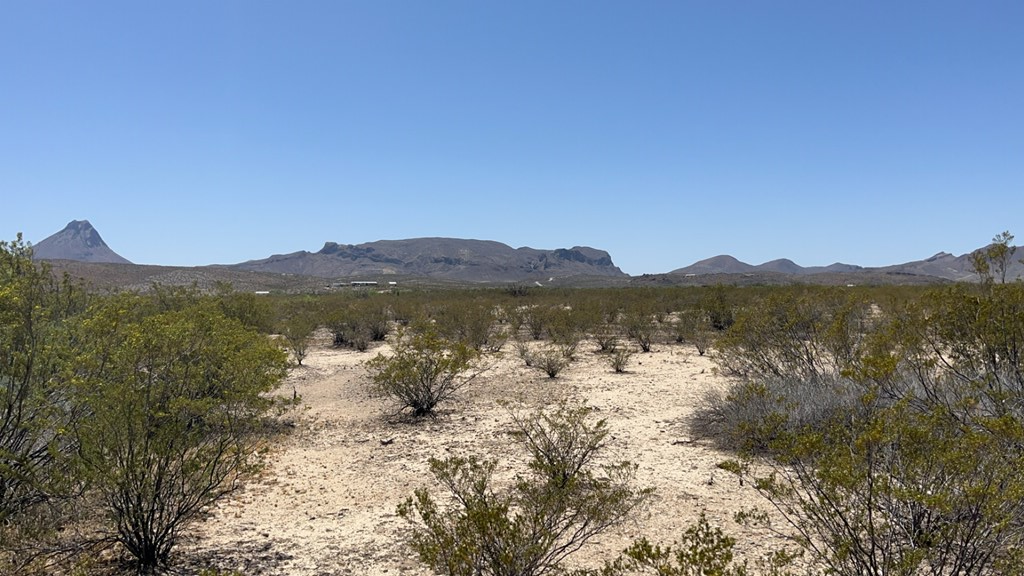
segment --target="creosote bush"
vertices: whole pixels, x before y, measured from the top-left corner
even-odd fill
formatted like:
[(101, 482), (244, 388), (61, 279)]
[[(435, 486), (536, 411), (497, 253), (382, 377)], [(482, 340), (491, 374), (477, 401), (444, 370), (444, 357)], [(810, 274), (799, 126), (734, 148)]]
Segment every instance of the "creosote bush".
[(326, 324), (333, 334), (333, 338), (335, 346), (347, 346), (360, 351), (366, 351), (372, 342), (384, 341), (391, 329), (391, 313), (386, 303), (374, 298), (367, 296), (361, 299), (354, 300), (332, 308), (328, 308), (326, 312)]
[(623, 322), (626, 333), (631, 339), (635, 341), (642, 351), (646, 353), (651, 351), (652, 347), (653, 341), (658, 332), (658, 323), (652, 310), (647, 306), (638, 306), (626, 311), (623, 317)]
[(1024, 455), (1019, 447), (1024, 439), (1020, 424), (1005, 418), (978, 417), (968, 426), (939, 405), (923, 411), (905, 399), (889, 406), (868, 395), (854, 415), (848, 415), (811, 431), (781, 435), (773, 444), (774, 459), (759, 463), (760, 474), (745, 462), (727, 462), (721, 465), (749, 481), (784, 517), (816, 564), (835, 574), (962, 575), (1016, 574), (1024, 561), (1022, 520), (1024, 516)]
[(82, 321), (80, 337), (92, 347), (75, 361), (75, 380), (88, 415), (73, 430), (79, 446), (76, 472), (99, 497), (106, 511), (105, 531), (133, 557), (140, 571), (148, 572), (169, 562), (170, 554), (186, 527), (201, 517), (207, 507), (237, 489), (262, 464), (258, 445), (266, 432), (264, 422), (276, 404), (270, 394), (285, 376), (286, 356), (265, 337), (248, 330), (205, 302), (138, 318), (138, 297), (124, 296), (102, 302)]
[(282, 311), (282, 317), (278, 322), (277, 332), (283, 337), (296, 362), (300, 367), (308, 353), (313, 334), (319, 326), (319, 322), (321, 315), (319, 308), (315, 302), (309, 301), (302, 301), (288, 307)]
[(677, 317), (672, 326), (675, 342), (680, 343), (688, 343), (693, 344), (700, 356), (704, 356), (711, 346), (715, 339), (715, 333), (705, 311), (698, 309), (685, 309), (677, 312)]
[(21, 548), (33, 548), (56, 531), (66, 509), (74, 505), (73, 498), (81, 489), (81, 483), (71, 471), (77, 447), (74, 435), (70, 434), (83, 416), (72, 381), (64, 375), (76, 354), (68, 325), (87, 304), (88, 298), (74, 283), (54, 281), (47, 265), (33, 262), (31, 249), (18, 236), (12, 243), (0, 241), (0, 573), (16, 573), (30, 558)]
[[(752, 302), (736, 312), (735, 322), (720, 343), (719, 363), (738, 378), (727, 395), (709, 399), (691, 426), (739, 452), (739, 458), (721, 464), (759, 491), (783, 517), (812, 562), (830, 574), (916, 576), (1017, 574), (1024, 563), (1024, 408), (1024, 282), (1002, 283), (1009, 235), (1004, 233), (975, 264), (984, 281), (979, 285), (961, 284), (929, 290), (912, 298), (877, 303), (864, 300), (862, 292), (827, 289), (789, 289)], [(768, 516), (753, 511), (745, 518), (763, 522)]]
[(515, 350), (518, 357), (524, 362), (527, 367), (533, 367), (535, 362), (535, 355), (528, 342), (517, 339), (513, 343), (514, 350)]
[(410, 409), (415, 417), (432, 415), (437, 405), (449, 400), (473, 380), (478, 373), (471, 373), (479, 354), (464, 342), (447, 340), (438, 335), (428, 324), (399, 333), (392, 343), (393, 351), (391, 355), (380, 354), (365, 363), (371, 374), (372, 382), (371, 388), (377, 394), (391, 398), (397, 402), (400, 410)]
[(632, 350), (625, 346), (616, 347), (611, 351), (610, 360), (610, 364), (615, 373), (624, 373), (631, 359), (633, 354)]
[(841, 414), (846, 413), (859, 403), (865, 388), (852, 380), (839, 378), (813, 382), (792, 378), (767, 378), (751, 381), (746, 380), (733, 383), (725, 394), (714, 390), (707, 392), (688, 423), (693, 437), (709, 439), (721, 448), (739, 451), (746, 454), (769, 454), (775, 441), (783, 435), (826, 426)]
[(747, 576), (755, 573), (764, 576), (783, 576), (791, 574), (786, 570), (799, 555), (781, 549), (757, 559), (758, 570), (752, 574), (746, 561), (736, 561), (734, 551), (736, 540), (724, 534), (720, 528), (712, 526), (702, 512), (697, 522), (685, 530), (680, 541), (668, 546), (653, 544), (645, 537), (639, 538), (613, 562), (606, 564), (605, 568), (593, 576), (619, 576), (649, 574), (657, 576)]
[[(271, 394), (286, 373), (286, 355), (254, 327), (269, 325), (269, 310), (260, 300), (235, 295), (222, 285), (215, 296), (203, 296), (195, 290), (154, 286), (148, 295), (90, 295), (69, 281), (55, 282), (48, 267), (32, 261), (31, 250), (18, 240), (0, 245), (0, 422), (0, 573), (19, 574), (87, 571), (96, 564), (96, 551), (112, 547), (130, 557), (133, 569), (150, 573), (167, 564), (175, 544), (210, 505), (232, 491), (261, 464), (260, 447), (271, 427), (267, 425), (280, 403)], [(91, 529), (88, 538), (64, 527), (87, 518)]]
[(564, 350), (555, 346), (549, 346), (541, 351), (532, 353), (532, 362), (534, 366), (544, 372), (548, 377), (553, 379), (557, 377), (572, 361), (571, 357), (566, 355)]
[(604, 329), (596, 332), (592, 336), (595, 342), (598, 346), (598, 352), (609, 353), (613, 352), (617, 347), (619, 340), (618, 334), (613, 331), (608, 329)]
[(410, 544), (420, 559), (436, 573), (450, 576), (499, 575), (536, 576), (562, 574), (564, 561), (592, 539), (623, 522), (645, 505), (652, 491), (632, 487), (636, 467), (628, 462), (602, 464), (598, 459), (609, 433), (605, 421), (591, 419), (590, 408), (562, 406), (549, 414), (539, 413), (524, 417), (514, 416), (514, 435), (529, 453), (528, 473), (507, 486), (498, 486), (493, 474), (497, 463), (470, 457), (450, 457), (443, 460), (431, 459), (430, 471), (449, 496), (440, 502), (422, 488), (398, 507), (399, 514), (415, 526)]

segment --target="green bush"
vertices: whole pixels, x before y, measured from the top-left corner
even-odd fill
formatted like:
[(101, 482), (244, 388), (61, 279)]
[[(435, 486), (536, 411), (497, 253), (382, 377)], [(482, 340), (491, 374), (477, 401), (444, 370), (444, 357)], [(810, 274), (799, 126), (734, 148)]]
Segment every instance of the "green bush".
[(359, 351), (366, 351), (369, 347), (371, 342), (383, 341), (390, 332), (391, 326), (389, 309), (386, 303), (376, 298), (367, 297), (362, 299), (358, 299), (330, 309), (326, 313), (326, 324), (333, 336), (335, 346), (348, 346)]
[(83, 323), (82, 334), (88, 344), (77, 364), (79, 392), (90, 414), (77, 428), (79, 473), (98, 494), (106, 510), (106, 531), (133, 556), (141, 569), (149, 570), (166, 562), (187, 525), (201, 517), (205, 509), (239, 487), (241, 481), (256, 471), (261, 462), (257, 447), (265, 430), (264, 421), (275, 403), (269, 395), (285, 376), (285, 355), (265, 337), (247, 329), (206, 303), (136, 318), (137, 297), (126, 296), (109, 299), (93, 309)]
[(628, 462), (601, 465), (597, 459), (607, 443), (608, 429), (604, 420), (591, 421), (589, 408), (562, 406), (552, 413), (515, 418), (515, 435), (530, 454), (529, 473), (518, 478), (510, 487), (498, 487), (494, 478), (496, 462), (481, 461), (474, 457), (452, 457), (430, 461), (430, 471), (451, 498), (439, 503), (426, 489), (420, 489), (398, 507), (399, 514), (414, 523), (410, 544), (418, 556), (433, 572), (450, 576), (494, 575), (536, 576), (562, 573), (563, 562), (589, 541), (629, 518), (645, 505), (652, 491), (631, 487), (636, 467)]
[[(50, 517), (49, 512), (39, 508), (69, 498), (78, 488), (77, 479), (70, 475), (68, 468), (77, 448), (72, 432), (83, 415), (67, 372), (75, 357), (75, 342), (67, 324), (82, 311), (88, 299), (73, 283), (54, 281), (48, 268), (33, 262), (31, 250), (18, 236), (13, 242), (0, 242), (0, 571), (3, 567), (4, 553), (15, 543), (21, 522), (35, 526), (38, 517)], [(34, 535), (46, 531), (33, 528), (27, 532)]]
[(380, 354), (365, 363), (371, 374), (373, 391), (379, 395), (389, 397), (397, 402), (399, 410), (410, 409), (415, 417), (432, 415), (437, 405), (449, 400), (472, 381), (476, 374), (468, 374), (479, 354), (464, 342), (447, 340), (438, 335), (431, 327), (427, 326), (399, 335), (392, 343), (393, 353), (389, 355)]
[(485, 301), (462, 302), (457, 300), (434, 308), (431, 313), (435, 328), (442, 337), (454, 341), (461, 341), (478, 351), (482, 351), (490, 345), (494, 345), (499, 337), (493, 330), (496, 318), (494, 307), (489, 303)]
[(627, 336), (636, 342), (642, 351), (646, 353), (651, 351), (653, 341), (659, 331), (659, 326), (648, 303), (628, 309), (624, 314), (622, 320)]
[(868, 394), (853, 413), (834, 419), (829, 425), (780, 436), (773, 444), (774, 458), (753, 467), (743, 463), (727, 463), (723, 466), (745, 477), (787, 521), (816, 564), (832, 574), (969, 575), (1017, 574), (1024, 557), (1021, 546), (1024, 542), (1024, 431), (1019, 422), (1004, 418), (976, 417), (968, 427), (944, 405), (922, 410), (906, 400), (887, 406)]
[(633, 354), (632, 350), (625, 346), (617, 347), (612, 350), (610, 358), (610, 364), (615, 373), (623, 373), (629, 363)]
[(280, 317), (277, 323), (277, 332), (283, 337), (297, 364), (301, 366), (303, 361), (307, 355), (313, 334), (319, 326), (322, 315), (319, 302), (312, 299), (303, 299), (283, 308), (280, 312)]
[(572, 360), (570, 356), (567, 356), (564, 350), (556, 346), (549, 346), (541, 351), (533, 353), (531, 357), (533, 366), (541, 370), (550, 378), (555, 379), (566, 368), (571, 364)]
[[(608, 563), (599, 576), (619, 576), (641, 574), (653, 574), (657, 576), (747, 576), (751, 574), (746, 561), (736, 561), (734, 551), (736, 540), (724, 534), (720, 528), (711, 526), (703, 511), (697, 522), (685, 530), (681, 539), (672, 546), (663, 547), (652, 543), (645, 537), (638, 538), (615, 562)], [(782, 576), (790, 574), (787, 569), (798, 556), (785, 551), (779, 551), (758, 559), (757, 564), (763, 576)]]
[(815, 564), (832, 574), (961, 575), (1016, 574), (1024, 561), (1024, 385), (1019, 342), (1024, 341), (1024, 283), (1002, 284), (991, 281), (978, 285), (961, 284), (928, 291), (921, 297), (871, 307), (857, 294), (812, 290), (779, 292), (741, 310), (722, 344), (724, 361), (746, 378), (702, 408), (692, 425), (729, 447), (770, 457), (722, 463), (765, 496), (788, 523)]

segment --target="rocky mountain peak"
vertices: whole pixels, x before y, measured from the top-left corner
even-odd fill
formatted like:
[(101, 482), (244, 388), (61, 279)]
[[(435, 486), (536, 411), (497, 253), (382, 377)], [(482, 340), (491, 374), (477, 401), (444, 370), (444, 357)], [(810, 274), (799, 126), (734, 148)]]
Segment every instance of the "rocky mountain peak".
[(62, 230), (33, 245), (33, 253), (35, 258), (39, 260), (69, 260), (85, 262), (112, 263), (120, 263), (129, 264), (130, 262), (110, 249), (97, 231), (88, 220), (72, 220)]

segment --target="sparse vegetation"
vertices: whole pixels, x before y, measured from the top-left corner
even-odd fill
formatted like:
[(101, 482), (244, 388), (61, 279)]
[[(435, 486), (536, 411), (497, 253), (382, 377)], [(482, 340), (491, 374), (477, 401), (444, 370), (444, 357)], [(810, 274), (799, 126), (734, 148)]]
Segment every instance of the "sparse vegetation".
[[(724, 534), (720, 528), (712, 526), (702, 512), (697, 522), (685, 530), (680, 540), (670, 547), (653, 544), (643, 536), (635, 542), (617, 559), (609, 564), (600, 572), (600, 576), (617, 576), (647, 574), (659, 576), (746, 576), (750, 574), (748, 562), (735, 560), (734, 548), (737, 540)], [(799, 555), (780, 550), (757, 559), (758, 573), (768, 576), (782, 576), (790, 574), (788, 568)]]
[[(80, 312), (86, 301), (83, 294), (72, 284), (55, 282), (45, 267), (37, 267), (31, 260), (31, 250), (19, 238), (12, 242), (0, 242), (0, 524), (9, 525), (32, 512), (37, 505), (70, 495), (76, 486), (67, 477), (67, 469), (76, 449), (74, 437), (67, 432), (76, 426), (81, 416), (71, 382), (63, 375), (74, 355), (68, 323)], [(0, 533), (0, 545), (4, 544), (4, 531)]]
[(636, 466), (627, 462), (603, 464), (597, 459), (607, 443), (608, 429), (604, 420), (592, 421), (589, 408), (562, 406), (550, 414), (540, 413), (525, 417), (515, 416), (515, 436), (530, 454), (529, 473), (507, 486), (499, 486), (494, 474), (497, 464), (472, 457), (451, 457), (430, 462), (431, 473), (448, 493), (449, 501), (439, 501), (423, 488), (399, 506), (399, 514), (414, 523), (415, 529), (409, 542), (421, 561), (437, 573), (452, 576), (475, 574), (537, 576), (563, 573), (563, 563), (589, 541), (629, 518), (646, 504), (652, 492), (632, 486)]
[[(473, 380), (483, 357), (500, 364), (506, 339), (525, 363), (556, 379), (571, 363), (623, 373), (638, 352), (658, 348), (651, 374), (678, 362), (708, 366), (709, 359), (674, 358), (685, 347), (710, 355), (729, 385), (721, 392), (709, 392), (680, 444), (710, 444), (733, 453), (720, 467), (764, 497), (771, 516), (753, 509), (740, 515), (746, 522), (785, 521), (771, 528), (802, 546), (810, 566), (835, 574), (968, 575), (1013, 574), (1024, 561), (1024, 284), (1005, 278), (1013, 256), (1012, 235), (1004, 233), (974, 257), (980, 281), (932, 288), (765, 286), (649, 289), (404, 291), (401, 295), (364, 291), (317, 296), (240, 294), (223, 284), (206, 296), (197, 290), (152, 286), (146, 295), (88, 295), (70, 281), (58, 282), (22, 242), (0, 243), (0, 543), (0, 573), (103, 572), (112, 558), (129, 558), (133, 571), (153, 571), (166, 565), (191, 524), (258, 470), (277, 401), (273, 393), (287, 366), (266, 333), (280, 334), (298, 365), (308, 358), (311, 331), (323, 323), (339, 344), (363, 351), (386, 340), (367, 363), (373, 390), (416, 418), (435, 414)], [(401, 508), (414, 527), (414, 549), (433, 570), (447, 574), (571, 574), (565, 561), (598, 524), (614, 525), (647, 500), (645, 492), (628, 487), (633, 468), (595, 465), (607, 439), (607, 427), (593, 423), (591, 410), (563, 409), (514, 419), (515, 434), (530, 455), (529, 473), (510, 478), (510, 469), (464, 455), (431, 461), (430, 471), (453, 501), (419, 492)], [(588, 574), (783, 574), (788, 554), (780, 552), (753, 569), (733, 558), (733, 541), (703, 519), (669, 548), (641, 538), (618, 559)], [(442, 438), (447, 426), (470, 429), (495, 420), (478, 412), (425, 424)], [(581, 377), (570, 386), (515, 387), (532, 402), (551, 394), (588, 394)], [(581, 352), (580, 343), (589, 336), (603, 355)], [(712, 474), (707, 483), (732, 481)], [(96, 559), (104, 546), (116, 553)]]
[(392, 343), (392, 355), (379, 354), (365, 364), (371, 373), (373, 391), (396, 401), (400, 410), (410, 408), (415, 417), (431, 416), (438, 405), (451, 399), (462, 389), (472, 381), (476, 374), (470, 373), (479, 354), (464, 342), (445, 340), (429, 326), (422, 326), (398, 335)]
[[(285, 375), (285, 356), (269, 339), (246, 326), (262, 320), (252, 301), (231, 298), (224, 292), (210, 298), (188, 289), (155, 287), (147, 296), (129, 295), (87, 296), (70, 282), (53, 283), (47, 268), (31, 261), (31, 251), (18, 241), (0, 244), (0, 390), (3, 396), (0, 459), (0, 567), (7, 573), (29, 573), (52, 564), (46, 555), (59, 551), (63, 568), (86, 571), (91, 563), (80, 561), (102, 548), (114, 546), (131, 557), (135, 569), (145, 573), (167, 564), (172, 550), (189, 527), (213, 503), (237, 488), (261, 464), (259, 446), (276, 401), (269, 394)], [(58, 544), (63, 527), (89, 518), (91, 536)]]
[(631, 359), (633, 354), (632, 350), (625, 346), (615, 348), (611, 351), (610, 364), (615, 373), (624, 373)]
[(283, 316), (278, 323), (278, 331), (283, 337), (296, 362), (300, 367), (307, 354), (311, 339), (319, 324), (321, 314), (317, 301), (304, 300), (283, 310)]
[[(1024, 494), (1024, 377), (1020, 344), (1024, 339), (1024, 284), (995, 282), (990, 279), (980, 285), (963, 285), (931, 290), (911, 301), (889, 301), (884, 312), (857, 293), (843, 294), (833, 290), (781, 290), (740, 310), (721, 341), (721, 366), (740, 377), (728, 394), (711, 397), (691, 424), (694, 434), (711, 436), (743, 457), (722, 464), (758, 490), (784, 518), (816, 565), (833, 574), (1015, 574), (1022, 562), (1024, 512), (1019, 494)], [(998, 280), (999, 236), (992, 259)], [(766, 515), (747, 516), (763, 521)]]
[(598, 344), (598, 351), (601, 352), (608, 353), (615, 350), (619, 341), (619, 336), (611, 330), (601, 330), (593, 334), (594, 341)]
[(204, 305), (133, 319), (134, 297), (121, 297), (103, 303), (91, 312), (82, 332), (100, 353), (77, 361), (77, 385), (89, 416), (75, 428), (79, 447), (77, 467), (89, 487), (98, 493), (105, 507), (109, 536), (131, 553), (140, 568), (147, 571), (166, 564), (184, 529), (201, 515), (205, 508), (238, 488), (242, 480), (254, 472), (261, 462), (257, 448), (263, 422), (274, 402), (267, 395), (284, 377), (285, 357), (272, 343)]
[(554, 379), (572, 362), (571, 358), (565, 354), (564, 350), (556, 346), (550, 346), (540, 351), (532, 354), (532, 361), (534, 365), (546, 374), (549, 378)]
[(635, 341), (642, 352), (650, 352), (653, 341), (658, 332), (658, 324), (654, 316), (654, 312), (647, 306), (638, 306), (625, 312), (623, 322), (627, 336)]

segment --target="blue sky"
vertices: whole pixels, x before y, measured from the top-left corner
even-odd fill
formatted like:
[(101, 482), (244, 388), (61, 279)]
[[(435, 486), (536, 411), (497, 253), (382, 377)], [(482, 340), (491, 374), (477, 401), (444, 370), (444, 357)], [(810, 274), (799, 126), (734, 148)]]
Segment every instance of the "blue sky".
[(114, 250), (136, 263), (188, 265), (231, 263), (324, 245), (429, 236), (488, 239), (537, 249), (587, 245), (606, 250), (630, 274), (664, 272), (726, 252), (753, 264), (785, 256), (804, 266), (841, 262), (882, 265), (924, 258), (938, 251), (966, 253), (1005, 229), (1024, 235), (1024, 2), (648, 1), (280, 1), (72, 2), (0, 0), (0, 238), (39, 241), (74, 219), (90, 219)]

